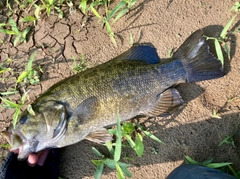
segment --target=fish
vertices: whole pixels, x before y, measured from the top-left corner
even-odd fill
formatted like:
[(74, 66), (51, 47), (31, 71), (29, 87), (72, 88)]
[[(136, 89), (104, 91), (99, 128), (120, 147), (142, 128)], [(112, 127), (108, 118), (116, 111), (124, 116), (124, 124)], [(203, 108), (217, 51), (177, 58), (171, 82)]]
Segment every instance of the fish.
[(134, 44), (130, 49), (118, 56), (104, 63), (69, 77), (55, 84), (42, 94), (31, 104), (33, 112), (24, 111), (14, 127), (10, 125), (3, 133), (11, 146), (12, 150), (19, 149), (18, 159), (26, 159), (30, 153), (36, 153), (48, 148), (59, 148), (74, 144), (85, 139), (99, 143), (104, 143), (112, 140), (112, 136), (108, 132), (106, 127), (116, 124), (118, 114), (122, 122), (128, 120), (140, 115), (154, 117), (169, 114), (176, 110), (183, 104), (183, 100), (175, 86), (181, 83), (188, 83), (219, 78), (225, 75), (224, 69), (220, 61), (210, 53), (209, 47), (201, 29), (199, 29), (190, 35), (170, 58), (160, 59), (156, 49), (152, 44), (148, 43)]

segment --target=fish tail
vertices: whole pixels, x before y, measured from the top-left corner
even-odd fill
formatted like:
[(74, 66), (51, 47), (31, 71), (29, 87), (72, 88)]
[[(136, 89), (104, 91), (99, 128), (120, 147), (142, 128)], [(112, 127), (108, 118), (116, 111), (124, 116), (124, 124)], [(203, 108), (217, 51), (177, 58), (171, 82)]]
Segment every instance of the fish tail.
[(221, 77), (225, 75), (225, 73), (221, 63), (220, 60), (215, 57), (210, 53), (208, 43), (207, 45), (206, 39), (203, 35), (203, 31), (202, 30), (198, 30), (191, 35), (190, 35), (180, 47), (173, 55), (173, 59), (177, 59), (182, 62), (183, 65), (186, 72), (186, 82), (195, 82), (205, 80), (213, 79)]

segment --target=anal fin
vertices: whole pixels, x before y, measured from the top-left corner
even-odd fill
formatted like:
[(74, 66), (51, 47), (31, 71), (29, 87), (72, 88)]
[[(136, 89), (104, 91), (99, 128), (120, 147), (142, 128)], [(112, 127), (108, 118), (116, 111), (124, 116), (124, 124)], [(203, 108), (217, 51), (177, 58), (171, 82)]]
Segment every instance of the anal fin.
[(161, 93), (157, 101), (155, 106), (150, 110), (148, 112), (144, 113), (144, 115), (152, 117), (161, 116), (169, 115), (179, 108), (183, 103), (182, 97), (181, 96), (178, 91), (174, 88), (171, 88)]
[(84, 138), (90, 141), (95, 142), (100, 144), (104, 144), (105, 143), (113, 140), (112, 135), (108, 133), (107, 129), (103, 128), (99, 130), (91, 133), (87, 136)]

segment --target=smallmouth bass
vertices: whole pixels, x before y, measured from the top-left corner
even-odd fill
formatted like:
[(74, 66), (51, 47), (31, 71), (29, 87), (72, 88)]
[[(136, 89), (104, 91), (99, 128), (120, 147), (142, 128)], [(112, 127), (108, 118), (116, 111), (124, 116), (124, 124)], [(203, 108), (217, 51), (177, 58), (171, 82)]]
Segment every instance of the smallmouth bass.
[(210, 53), (206, 40), (203, 36), (202, 30), (198, 30), (191, 35), (186, 40), (174, 54), (172, 58), (166, 59), (159, 59), (156, 49), (152, 45), (146, 44), (133, 45), (130, 49), (117, 57), (107, 62), (87, 70), (65, 79), (57, 83), (50, 88), (32, 103), (32, 108), (35, 114), (31, 114), (27, 111), (24, 111), (15, 127), (10, 126), (4, 133), (13, 150), (19, 149), (18, 159), (24, 159), (31, 153), (35, 153), (47, 148), (62, 147), (73, 144), (85, 139), (100, 143), (104, 143), (111, 140), (111, 136), (104, 127), (115, 124), (117, 113), (118, 113), (122, 122), (140, 115), (155, 117), (164, 114), (169, 114), (180, 106), (183, 102), (182, 98), (174, 86), (181, 83), (187, 83), (213, 79), (221, 77), (225, 75), (221, 62)]

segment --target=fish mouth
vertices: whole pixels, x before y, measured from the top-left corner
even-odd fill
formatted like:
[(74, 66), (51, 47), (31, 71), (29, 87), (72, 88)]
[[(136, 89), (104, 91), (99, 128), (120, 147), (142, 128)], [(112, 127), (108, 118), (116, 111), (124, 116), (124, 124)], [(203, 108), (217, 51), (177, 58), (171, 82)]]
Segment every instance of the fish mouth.
[(5, 130), (7, 131), (3, 131), (2, 133), (10, 145), (11, 147), (10, 151), (18, 151), (18, 158), (19, 160), (23, 160), (27, 158), (31, 152), (32, 153), (34, 150), (34, 146), (36, 146), (37, 145), (33, 145), (32, 146), (33, 142), (28, 141), (23, 135), (15, 132), (11, 130)]

